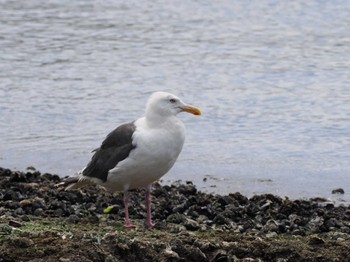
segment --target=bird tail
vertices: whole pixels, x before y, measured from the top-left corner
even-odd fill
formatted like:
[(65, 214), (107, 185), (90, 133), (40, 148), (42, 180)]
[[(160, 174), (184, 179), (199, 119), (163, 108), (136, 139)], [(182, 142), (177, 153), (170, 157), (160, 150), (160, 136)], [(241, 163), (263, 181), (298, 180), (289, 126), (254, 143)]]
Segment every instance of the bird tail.
[(73, 177), (69, 177), (67, 178), (62, 182), (57, 185), (59, 187), (64, 187), (66, 191), (68, 190), (72, 190), (77, 189), (91, 185), (95, 184), (94, 183), (88, 179), (79, 176), (75, 176)]

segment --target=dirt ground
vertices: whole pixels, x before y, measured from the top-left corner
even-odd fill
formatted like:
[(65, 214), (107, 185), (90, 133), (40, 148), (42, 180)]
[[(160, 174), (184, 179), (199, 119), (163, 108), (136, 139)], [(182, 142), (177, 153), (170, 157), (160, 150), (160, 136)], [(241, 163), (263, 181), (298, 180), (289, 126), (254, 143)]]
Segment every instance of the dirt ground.
[(130, 230), (123, 227), (123, 208), (120, 194), (114, 195), (98, 187), (91, 187), (78, 191), (66, 191), (57, 185), (63, 180), (56, 175), (42, 174), (36, 171), (21, 172), (0, 168), (0, 261), (350, 261), (350, 206), (335, 206), (331, 203), (320, 203), (313, 200), (291, 200), (271, 195), (255, 196), (249, 199), (238, 193), (222, 196), (198, 192), (192, 183), (176, 184), (169, 186), (154, 185), (152, 204), (155, 227), (149, 230), (143, 226), (145, 214), (143, 189), (131, 192), (133, 205), (130, 209), (131, 218), (137, 227)]

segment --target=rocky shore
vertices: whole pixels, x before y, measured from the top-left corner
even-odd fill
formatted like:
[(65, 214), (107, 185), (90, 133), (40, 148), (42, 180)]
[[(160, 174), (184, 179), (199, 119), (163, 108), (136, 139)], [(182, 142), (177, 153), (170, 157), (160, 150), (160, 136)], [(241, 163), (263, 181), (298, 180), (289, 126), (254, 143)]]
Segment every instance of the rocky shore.
[(23, 172), (0, 168), (0, 261), (221, 261), (350, 261), (350, 206), (335, 206), (330, 202), (321, 204), (316, 200), (291, 200), (268, 194), (256, 196), (249, 199), (237, 192), (227, 195), (218, 195), (199, 192), (191, 182), (178, 183), (168, 186), (155, 183), (152, 194), (153, 216), (156, 226), (152, 229), (146, 229), (143, 224), (145, 215), (144, 190), (135, 190), (130, 195), (133, 203), (130, 209), (131, 217), (138, 227), (134, 229), (123, 229), (123, 207), (121, 194), (112, 194), (96, 186), (77, 191), (66, 191), (58, 185), (62, 180), (59, 176), (31, 170)]

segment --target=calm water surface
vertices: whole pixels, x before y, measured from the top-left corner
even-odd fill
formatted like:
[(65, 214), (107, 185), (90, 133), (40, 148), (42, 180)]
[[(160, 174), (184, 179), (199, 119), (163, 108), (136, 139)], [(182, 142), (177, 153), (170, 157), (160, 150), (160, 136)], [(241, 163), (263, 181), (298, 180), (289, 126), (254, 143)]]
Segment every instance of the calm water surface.
[(0, 166), (23, 170), (28, 166), (33, 166), (44, 172), (52, 172), (64, 176), (73, 174), (87, 163), (91, 156), (90, 151), (99, 146), (106, 134), (120, 124), (142, 116), (147, 98), (153, 91), (161, 90), (173, 92), (185, 100), (202, 108), (203, 114), (200, 118), (185, 114), (178, 115), (187, 125), (187, 140), (178, 162), (164, 180), (165, 184), (176, 180), (193, 180), (201, 190), (225, 193), (239, 191), (245, 194), (272, 193), (293, 198), (317, 196), (329, 197), (332, 189), (342, 186), (347, 194), (332, 199), (350, 201), (350, 1), (172, 1), (168, 3), (161, 1), (10, 1), (0, 0)]

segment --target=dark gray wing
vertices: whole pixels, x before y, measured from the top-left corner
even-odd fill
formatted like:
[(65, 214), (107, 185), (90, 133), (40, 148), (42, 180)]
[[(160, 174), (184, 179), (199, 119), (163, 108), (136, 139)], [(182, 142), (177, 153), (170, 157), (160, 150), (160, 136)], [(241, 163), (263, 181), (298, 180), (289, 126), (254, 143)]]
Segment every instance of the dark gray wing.
[(106, 139), (102, 143), (101, 148), (96, 149), (94, 154), (91, 160), (83, 171), (82, 175), (84, 176), (97, 178), (103, 181), (107, 181), (108, 172), (112, 169), (121, 161), (128, 157), (130, 153), (136, 146), (132, 144), (132, 136), (136, 128), (134, 121), (120, 126), (107, 135)]

